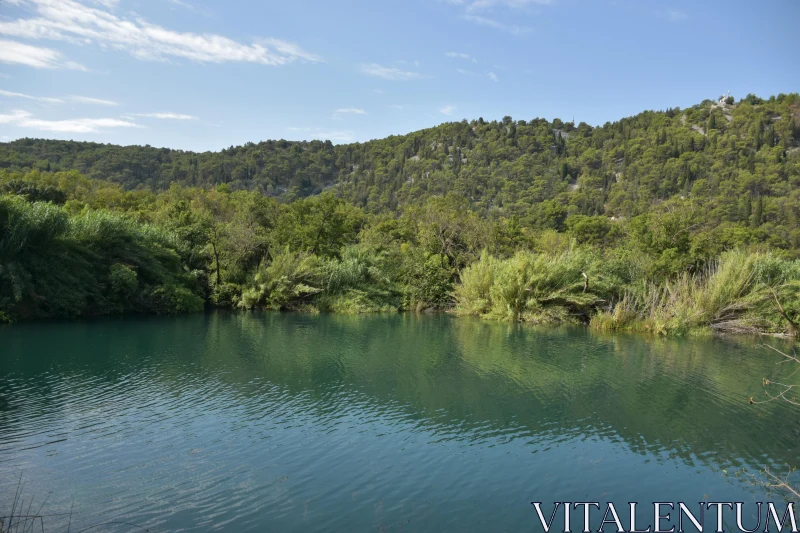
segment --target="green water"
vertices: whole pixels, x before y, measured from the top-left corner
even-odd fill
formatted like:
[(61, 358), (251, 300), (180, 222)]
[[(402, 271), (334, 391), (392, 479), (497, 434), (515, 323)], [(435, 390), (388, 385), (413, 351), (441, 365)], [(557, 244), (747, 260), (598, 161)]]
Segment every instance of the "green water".
[[(10, 510), (21, 471), (34, 511), (52, 490), (43, 511), (46, 531), (66, 531), (72, 505), (72, 532), (110, 519), (130, 522), (158, 531), (541, 531), (530, 501), (642, 501), (763, 501), (767, 490), (740, 473), (768, 466), (778, 472), (799, 464), (800, 420), (797, 408), (782, 403), (748, 406), (748, 396), (763, 397), (761, 377), (779, 378), (788, 370), (774, 354), (745, 339), (657, 340), (633, 336), (600, 336), (584, 329), (535, 329), (440, 316), (311, 316), (287, 314), (220, 313), (170, 318), (133, 318), (83, 322), (22, 324), (0, 328), (0, 516)], [(116, 525), (96, 530), (135, 531), (131, 526)]]

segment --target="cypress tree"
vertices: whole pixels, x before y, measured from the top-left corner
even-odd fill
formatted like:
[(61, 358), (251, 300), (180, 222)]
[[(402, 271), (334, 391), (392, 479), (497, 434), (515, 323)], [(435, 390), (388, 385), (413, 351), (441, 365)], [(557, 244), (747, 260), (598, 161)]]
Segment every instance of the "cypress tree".
[(763, 199), (760, 194), (756, 199), (755, 205), (752, 216), (751, 225), (754, 229), (760, 226), (762, 221), (763, 207)]

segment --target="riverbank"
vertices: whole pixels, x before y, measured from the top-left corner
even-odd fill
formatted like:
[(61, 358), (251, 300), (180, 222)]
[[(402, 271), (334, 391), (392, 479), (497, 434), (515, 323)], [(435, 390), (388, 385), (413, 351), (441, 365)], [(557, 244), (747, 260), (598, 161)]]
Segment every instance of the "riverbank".
[(685, 272), (657, 283), (635, 273), (626, 281), (617, 264), (592, 261), (579, 253), (551, 256), (521, 253), (502, 261), (486, 254), (462, 273), (462, 282), (456, 289), (457, 311), (462, 314), (516, 321), (543, 323), (577, 320), (588, 324), (591, 328), (606, 331), (635, 331), (666, 335), (681, 335), (711, 333), (770, 333), (796, 337), (800, 271), (798, 262), (781, 259), (770, 253), (749, 253), (736, 249), (723, 254), (696, 273)]
[(756, 333), (796, 335), (800, 314), (800, 262), (791, 251), (760, 244), (740, 245), (711, 236), (735, 228), (721, 226), (693, 236), (674, 228), (696, 216), (696, 206), (678, 200), (662, 213), (613, 222), (602, 216), (580, 218), (581, 225), (562, 231), (523, 226), (514, 218), (483, 219), (452, 195), (405, 208), (399, 213), (370, 214), (327, 193), (284, 205), (255, 192), (174, 188), (157, 195), (123, 191), (74, 175), (28, 175), (39, 197), (56, 187), (72, 196), (62, 205), (14, 194), (0, 197), (0, 322), (110, 315), (183, 314), (212, 308), (283, 310), (324, 313), (446, 312), (492, 320), (538, 324), (582, 324), (603, 331), (634, 331), (677, 336), (716, 333)]

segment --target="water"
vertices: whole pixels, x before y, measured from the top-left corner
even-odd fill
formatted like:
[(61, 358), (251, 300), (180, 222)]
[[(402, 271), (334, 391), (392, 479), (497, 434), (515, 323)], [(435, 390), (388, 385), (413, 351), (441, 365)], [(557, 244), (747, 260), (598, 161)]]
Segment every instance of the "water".
[[(627, 501), (766, 501), (766, 489), (746, 474), (767, 466), (780, 473), (799, 463), (800, 421), (797, 408), (780, 402), (748, 406), (747, 397), (763, 398), (762, 377), (777, 378), (788, 373), (787, 365), (775, 365), (779, 356), (742, 339), (660, 340), (634, 336), (601, 336), (582, 329), (538, 329), (439, 316), (311, 316), (287, 314), (219, 313), (170, 318), (131, 318), (82, 322), (22, 324), (0, 328), (0, 516), (9, 511), (22, 472), (26, 507), (31, 500), (34, 512), (52, 490), (43, 510), (46, 531), (66, 531), (72, 506), (71, 531), (114, 519), (160, 531), (540, 531), (531, 501), (613, 501), (626, 508)], [(120, 524), (95, 530), (136, 531)]]

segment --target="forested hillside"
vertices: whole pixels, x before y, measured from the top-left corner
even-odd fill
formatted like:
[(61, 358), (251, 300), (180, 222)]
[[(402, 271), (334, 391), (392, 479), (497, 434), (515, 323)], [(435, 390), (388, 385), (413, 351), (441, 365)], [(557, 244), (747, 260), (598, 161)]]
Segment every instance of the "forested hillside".
[(349, 312), (444, 309), (488, 317), (537, 322), (589, 322), (602, 329), (640, 329), (662, 333), (684, 332), (699, 328), (733, 331), (796, 332), (800, 304), (800, 97), (793, 93), (763, 100), (751, 95), (739, 101), (707, 101), (689, 109), (648, 112), (597, 128), (558, 121), (465, 121), (367, 143), (335, 146), (328, 142), (270, 141), (203, 154), (163, 149), (26, 139), (0, 145), (0, 320), (137, 312), (182, 312), (213, 306)]
[(334, 146), (329, 142), (268, 141), (204, 153), (144, 147), (33, 139), (0, 144), (0, 168), (11, 170), (39, 169), (45, 171), (76, 170), (90, 178), (109, 181), (129, 190), (144, 188), (155, 191), (168, 189), (171, 183), (209, 188), (225, 184), (233, 190), (254, 190), (289, 201), (334, 188), (337, 195), (373, 213), (449, 192), (463, 194), (477, 210), (520, 216), (530, 224), (559, 227), (567, 214), (631, 216), (647, 211), (653, 202), (681, 194), (714, 199), (713, 214), (721, 221), (738, 221), (751, 216), (756, 227), (763, 221), (786, 222), (780, 219), (789, 200), (791, 210), (797, 210), (797, 198), (791, 194), (798, 180), (800, 104), (797, 93), (763, 100), (751, 95), (737, 103), (704, 102), (689, 109), (647, 112), (596, 128), (587, 125), (541, 120), (464, 121), (366, 143)]

